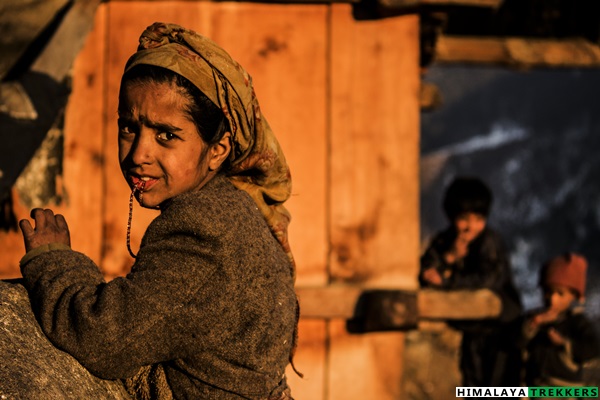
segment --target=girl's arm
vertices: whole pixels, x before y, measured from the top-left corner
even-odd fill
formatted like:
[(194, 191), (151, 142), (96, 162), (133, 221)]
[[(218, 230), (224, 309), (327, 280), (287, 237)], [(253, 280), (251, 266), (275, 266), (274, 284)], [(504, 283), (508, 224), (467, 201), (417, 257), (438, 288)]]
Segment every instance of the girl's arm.
[(188, 305), (214, 273), (215, 264), (205, 243), (214, 243), (215, 238), (205, 240), (196, 233), (174, 229), (154, 235), (154, 239), (145, 244), (130, 274), (125, 278), (117, 278), (106, 284), (101, 272), (91, 259), (80, 253), (70, 250), (52, 250), (43, 252), (24, 262), (21, 267), (26, 286), (30, 294), (34, 311), (44, 332), (57, 347), (69, 353), (93, 373), (105, 379), (125, 378), (133, 375), (141, 366), (174, 359), (185, 356), (185, 349), (191, 347), (201, 351), (203, 342), (191, 335), (203, 336), (203, 332), (194, 325), (194, 330), (189, 329), (196, 321), (189, 318)]

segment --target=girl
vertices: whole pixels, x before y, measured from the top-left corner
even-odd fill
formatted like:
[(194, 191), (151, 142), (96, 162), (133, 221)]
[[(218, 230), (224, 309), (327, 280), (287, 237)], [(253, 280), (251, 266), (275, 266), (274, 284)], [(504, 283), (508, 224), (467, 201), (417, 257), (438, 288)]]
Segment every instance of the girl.
[(20, 222), (27, 252), (21, 263), (21, 269), (39, 324), (53, 343), (74, 357), (97, 376), (107, 379), (123, 379), (129, 392), (137, 398), (291, 399), (284, 372), (295, 346), (298, 309), (293, 284), (293, 262), (286, 235), (289, 216), (282, 204), (290, 195), (290, 173), (279, 146), (259, 108), (249, 76), (222, 48), (196, 33), (173, 24), (155, 23), (142, 34), (138, 51), (127, 61), (119, 96), (119, 156), (122, 172), (138, 202), (144, 207), (160, 209), (161, 213), (147, 228), (133, 268), (127, 277), (105, 282), (97, 266), (87, 257), (72, 250), (66, 220), (50, 210), (33, 209), (34, 228), (27, 219)]

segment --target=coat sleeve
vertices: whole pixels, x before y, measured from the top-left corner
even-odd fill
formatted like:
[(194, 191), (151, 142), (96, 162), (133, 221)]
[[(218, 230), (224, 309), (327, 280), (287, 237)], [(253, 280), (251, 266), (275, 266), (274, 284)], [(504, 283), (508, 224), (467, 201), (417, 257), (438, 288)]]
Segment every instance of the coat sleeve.
[(445, 287), (447, 285), (448, 277), (447, 271), (452, 272), (453, 266), (445, 261), (444, 257), (444, 253), (449, 248), (448, 239), (448, 232), (443, 232), (435, 236), (423, 254), (420, 259), (420, 263), (419, 282), (422, 287), (439, 287), (430, 283), (423, 278), (423, 274), (426, 270), (435, 269), (440, 275), (442, 279), (442, 283), (441, 287)]
[(106, 283), (97, 266), (83, 254), (67, 250), (50, 251), (39, 255), (22, 266), (22, 271), (35, 313), (44, 332), (57, 347), (69, 353), (94, 374), (105, 379), (129, 378), (142, 366), (183, 357), (191, 334), (188, 329), (183, 329), (181, 325), (186, 319), (186, 307), (195, 296), (209, 280), (218, 266), (210, 249), (219, 243), (217, 237), (201, 237), (201, 228), (194, 231), (183, 229), (176, 224), (173, 228), (161, 228), (142, 247), (130, 274), (125, 278), (118, 278)]

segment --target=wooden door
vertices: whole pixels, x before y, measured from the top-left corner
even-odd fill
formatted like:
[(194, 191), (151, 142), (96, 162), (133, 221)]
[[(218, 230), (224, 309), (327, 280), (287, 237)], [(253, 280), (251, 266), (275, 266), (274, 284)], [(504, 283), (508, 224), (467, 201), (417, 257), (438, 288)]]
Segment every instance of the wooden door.
[[(376, 20), (356, 21), (351, 4), (268, 4), (232, 2), (110, 1), (100, 6), (93, 31), (74, 66), (74, 91), (67, 110), (65, 171), (66, 189), (70, 200), (62, 209), (71, 224), (74, 248), (91, 254), (109, 278), (126, 274), (132, 263), (125, 244), (129, 191), (118, 168), (116, 124), (117, 92), (125, 61), (135, 50), (140, 32), (154, 21), (177, 23), (206, 35), (226, 49), (252, 75), (261, 107), (280, 141), (292, 170), (293, 194), (287, 206), (291, 212), (290, 240), (297, 263), (297, 287), (323, 287), (340, 286), (415, 289), (419, 254), (418, 235), (418, 112), (418, 16), (412, 15)], [(404, 335), (400, 333), (349, 334), (344, 319), (301, 318), (296, 366), (306, 376), (302, 379), (289, 370), (288, 376), (296, 400), (401, 399), (402, 366)], [(136, 251), (144, 230), (156, 213), (135, 207), (131, 245)]]

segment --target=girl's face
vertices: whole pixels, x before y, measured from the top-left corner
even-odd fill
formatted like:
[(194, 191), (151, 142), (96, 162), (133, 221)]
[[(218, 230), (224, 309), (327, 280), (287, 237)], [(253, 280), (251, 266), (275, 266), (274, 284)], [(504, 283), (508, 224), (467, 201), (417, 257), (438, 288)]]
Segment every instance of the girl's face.
[(454, 225), (457, 231), (458, 236), (466, 242), (470, 242), (474, 239), (481, 234), (485, 227), (487, 222), (486, 217), (481, 214), (470, 212), (466, 212), (458, 215), (454, 220)]
[(546, 304), (548, 308), (553, 310), (559, 313), (563, 312), (569, 309), (573, 303), (573, 302), (577, 300), (577, 297), (573, 291), (569, 288), (565, 286), (561, 285), (550, 285), (544, 289), (544, 293)]
[(119, 157), (121, 169), (130, 187), (140, 187), (144, 183), (142, 195), (137, 197), (141, 205), (148, 208), (159, 208), (165, 201), (185, 192), (198, 190), (208, 182), (216, 173), (213, 169), (213, 162), (214, 151), (202, 139), (195, 124), (185, 111), (185, 107), (188, 101), (175, 86), (167, 83), (125, 83), (119, 105)]

